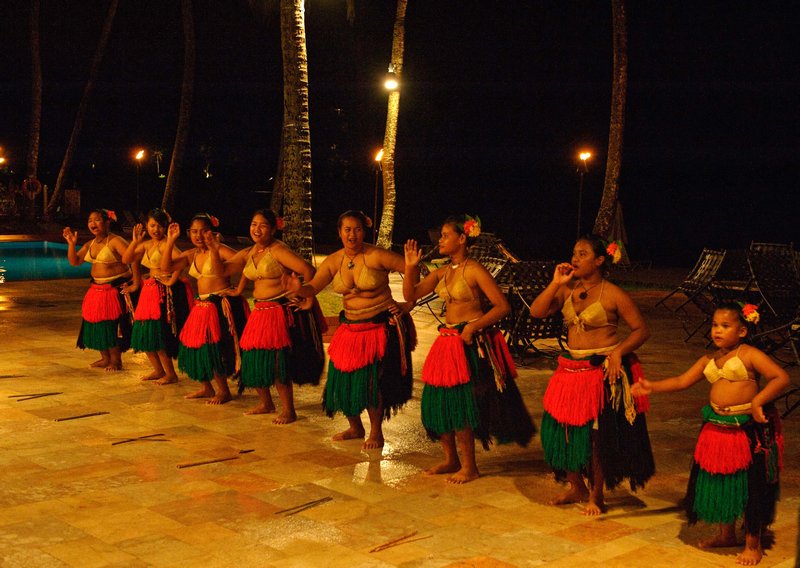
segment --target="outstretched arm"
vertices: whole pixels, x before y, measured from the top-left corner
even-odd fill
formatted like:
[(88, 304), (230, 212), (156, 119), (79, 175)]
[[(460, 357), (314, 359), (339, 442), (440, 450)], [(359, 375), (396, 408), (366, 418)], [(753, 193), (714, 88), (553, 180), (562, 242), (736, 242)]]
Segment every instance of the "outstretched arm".
[(632, 386), (632, 393), (636, 396), (640, 396), (660, 392), (671, 392), (684, 390), (695, 384), (703, 378), (703, 370), (708, 362), (709, 358), (707, 356), (703, 356), (694, 363), (690, 369), (678, 376), (656, 381), (641, 379)]

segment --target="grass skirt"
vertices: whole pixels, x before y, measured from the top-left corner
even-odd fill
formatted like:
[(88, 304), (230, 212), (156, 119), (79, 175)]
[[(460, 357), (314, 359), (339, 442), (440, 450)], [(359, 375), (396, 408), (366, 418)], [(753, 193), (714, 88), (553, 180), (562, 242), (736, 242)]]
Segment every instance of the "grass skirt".
[(700, 520), (710, 523), (732, 523), (743, 516), (747, 534), (757, 534), (774, 520), (775, 506), (778, 495), (779, 472), (782, 459), (782, 437), (778, 415), (773, 408), (764, 408), (769, 418), (768, 424), (759, 424), (747, 415), (718, 415), (707, 405), (702, 412), (704, 422), (696, 446), (690, 479), (684, 504), (690, 523)]
[(119, 291), (119, 287), (129, 281), (128, 277), (121, 277), (109, 283), (99, 284), (92, 282), (84, 298), (82, 305), (82, 313), (83, 319), (77, 342), (77, 346), (82, 349), (87, 348), (102, 351), (117, 347), (122, 351), (126, 351), (130, 347), (131, 331), (131, 323), (124, 297)]
[(389, 418), (411, 398), (412, 388), (411, 352), (414, 347), (413, 320), (406, 314), (397, 317), (386, 311), (368, 320), (350, 321), (345, 318), (344, 312), (340, 313), (340, 325), (334, 334), (329, 349), (330, 360), (323, 400), (323, 409), (330, 417), (340, 411), (346, 416), (357, 416), (367, 408), (383, 405), (385, 419)]
[(144, 282), (135, 311), (131, 342), (131, 347), (138, 352), (153, 352), (164, 351), (172, 358), (177, 357), (179, 348), (179, 335), (188, 316), (193, 301), (186, 281), (179, 280), (169, 288), (154, 278), (148, 278)]
[(229, 298), (214, 295), (210, 295), (207, 300), (196, 301), (181, 332), (178, 359), (179, 369), (188, 375), (191, 379), (202, 382), (211, 380), (215, 375), (227, 377), (238, 373), (240, 367), (239, 336), (244, 328), (248, 311), (246, 300), (238, 297)]
[[(633, 399), (626, 405), (621, 400), (624, 391), (621, 378), (612, 386), (603, 377), (603, 357), (593, 356), (578, 360), (563, 355), (559, 360), (559, 366), (551, 379), (544, 397), (544, 411), (541, 428), (541, 438), (545, 460), (555, 471), (556, 479), (564, 480), (567, 472), (579, 472), (591, 479), (592, 433), (596, 424), (596, 442), (606, 487), (611, 490), (627, 478), (632, 491), (640, 487), (656, 472), (644, 413), (650, 406), (644, 397)], [(641, 367), (633, 354), (623, 357), (623, 365), (629, 386), (642, 376)]]
[(432, 346), (423, 368), (422, 421), (430, 438), (436, 440), (446, 433), (471, 428), (486, 450), (492, 440), (502, 443), (515, 442), (523, 446), (529, 443), (536, 431), (514, 380), (516, 370), (502, 335), (497, 329), (484, 330), (474, 335), (472, 345), (466, 345), (459, 334), (465, 324), (454, 327), (440, 326), (440, 334)]

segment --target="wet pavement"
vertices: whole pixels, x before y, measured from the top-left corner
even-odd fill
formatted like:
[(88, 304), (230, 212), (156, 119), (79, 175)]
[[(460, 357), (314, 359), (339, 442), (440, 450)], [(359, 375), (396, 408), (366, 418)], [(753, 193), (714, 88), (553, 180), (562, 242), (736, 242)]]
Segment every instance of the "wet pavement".
[[(416, 380), (413, 400), (384, 426), (387, 442), (383, 450), (362, 451), (360, 441), (333, 442), (330, 437), (346, 425), (344, 418), (328, 419), (320, 410), (321, 387), (299, 387), (295, 392), (299, 420), (291, 425), (275, 426), (268, 415), (244, 416), (244, 410), (256, 404), (251, 392), (219, 408), (182, 397), (197, 386), (183, 376), (177, 385), (160, 386), (138, 380), (149, 371), (145, 355), (125, 354), (123, 372), (109, 373), (87, 367), (97, 354), (74, 348), (85, 280), (7, 282), (0, 287), (0, 463), (4, 473), (0, 493), (0, 567), (271, 566), (503, 567), (508, 566), (733, 566), (737, 548), (702, 551), (695, 543), (716, 530), (708, 526), (688, 527), (677, 505), (684, 492), (702, 404), (707, 401), (708, 385), (698, 385), (687, 392), (656, 396), (648, 419), (658, 472), (645, 489), (634, 494), (622, 487), (608, 494), (609, 513), (593, 520), (582, 516), (578, 505), (555, 507), (546, 504), (560, 490), (544, 463), (538, 438), (527, 448), (507, 446), (478, 451), (479, 479), (463, 486), (448, 485), (442, 477), (422, 474), (441, 458), (439, 446), (427, 440), (419, 420), (420, 382)], [(654, 335), (639, 353), (649, 377), (660, 378), (683, 371), (705, 351), (702, 339), (685, 344), (679, 321), (665, 310), (653, 307), (665, 292), (633, 292)], [(798, 533), (800, 410), (785, 422), (786, 453), (778, 515), (773, 527), (776, 544), (767, 551), (761, 566), (795, 566)], [(528, 357), (517, 382), (537, 425), (541, 416), (541, 398), (554, 362), (545, 357)], [(416, 378), (435, 334), (436, 320), (422, 307), (414, 313), (420, 339), (414, 362)], [(800, 384), (797, 368), (791, 370), (793, 384)], [(19, 395), (58, 393), (27, 399)]]

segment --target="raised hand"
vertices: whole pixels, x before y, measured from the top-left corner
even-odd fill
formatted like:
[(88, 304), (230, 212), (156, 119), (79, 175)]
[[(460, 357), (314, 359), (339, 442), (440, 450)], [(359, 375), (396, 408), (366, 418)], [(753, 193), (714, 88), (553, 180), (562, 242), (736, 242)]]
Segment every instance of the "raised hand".
[(177, 240), (180, 235), (180, 227), (178, 223), (171, 223), (167, 230), (167, 240), (173, 243)]
[(553, 282), (557, 284), (562, 285), (569, 283), (572, 279), (572, 275), (574, 271), (573, 266), (569, 263), (560, 263), (555, 267), (553, 278)]
[(218, 251), (220, 247), (221, 240), (220, 233), (216, 233), (210, 230), (206, 230), (203, 234), (204, 243), (209, 250)]
[(70, 227), (65, 227), (62, 233), (62, 235), (66, 242), (74, 247), (77, 243), (78, 235), (78, 231), (72, 231)]
[(143, 224), (139, 223), (134, 226), (132, 234), (132, 241), (138, 245), (144, 240), (145, 230)]
[(404, 251), (405, 263), (407, 267), (417, 266), (421, 260), (422, 252), (419, 248), (416, 240), (410, 239), (404, 244)]

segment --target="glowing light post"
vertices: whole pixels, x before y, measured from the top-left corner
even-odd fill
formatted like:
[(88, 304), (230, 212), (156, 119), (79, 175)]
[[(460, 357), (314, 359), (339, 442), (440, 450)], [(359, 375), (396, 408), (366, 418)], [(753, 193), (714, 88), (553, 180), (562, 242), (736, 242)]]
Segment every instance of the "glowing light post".
[(140, 168), (141, 160), (144, 158), (145, 152), (143, 149), (139, 149), (136, 153), (134, 157), (136, 161), (136, 203), (135, 201), (136, 209), (136, 214), (138, 215), (140, 208)]
[(378, 193), (379, 185), (382, 169), (381, 161), (384, 153), (382, 147), (376, 154), (374, 159), (375, 163), (375, 185), (374, 190), (373, 223), (373, 244), (375, 244), (377, 240), (377, 215)]
[(584, 176), (588, 171), (587, 160), (593, 155), (587, 151), (581, 151), (578, 156), (581, 161), (581, 165), (578, 166), (579, 180), (579, 188), (578, 197), (577, 216), (576, 241), (581, 237), (581, 221), (582, 197), (584, 181)]

